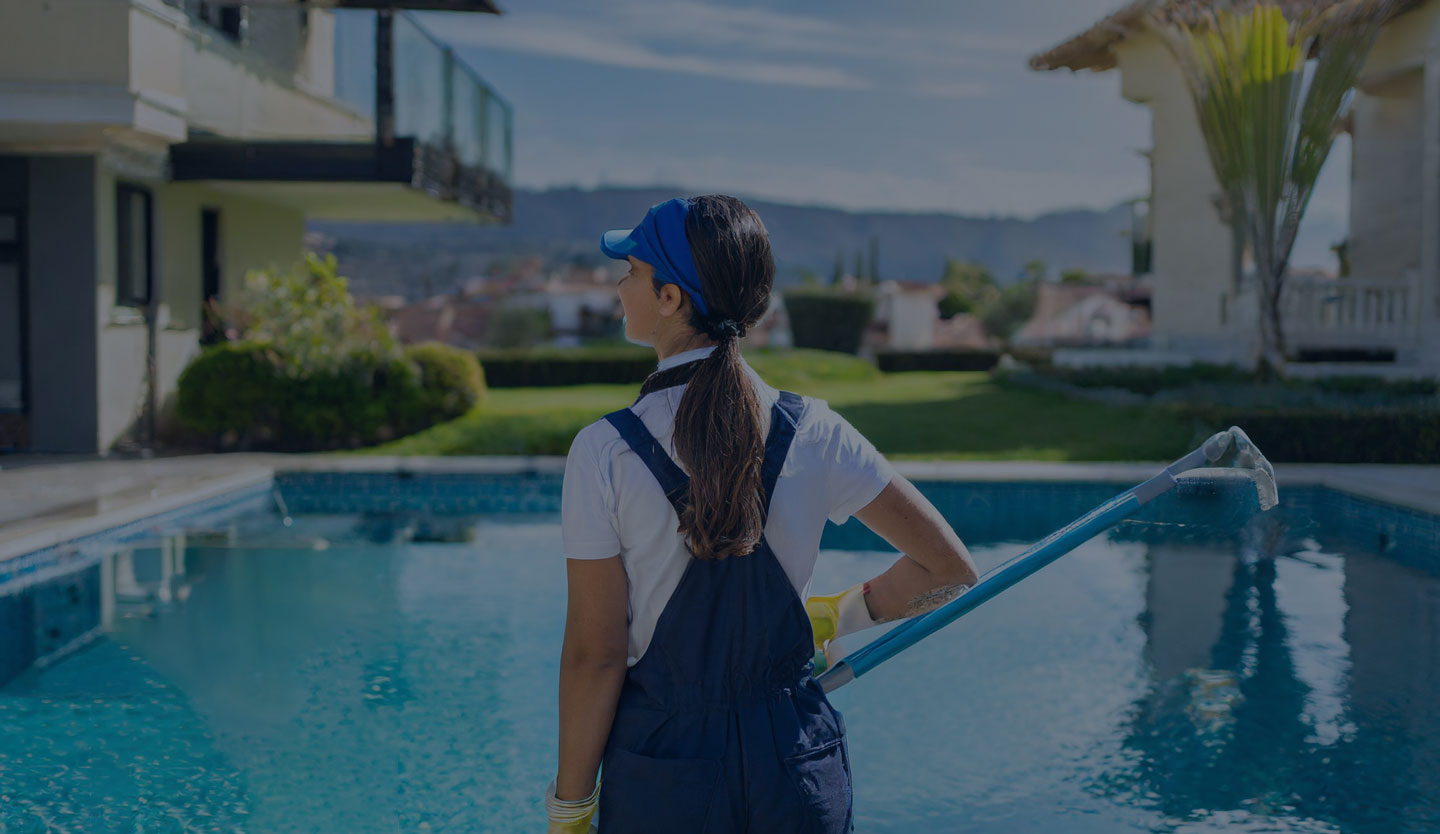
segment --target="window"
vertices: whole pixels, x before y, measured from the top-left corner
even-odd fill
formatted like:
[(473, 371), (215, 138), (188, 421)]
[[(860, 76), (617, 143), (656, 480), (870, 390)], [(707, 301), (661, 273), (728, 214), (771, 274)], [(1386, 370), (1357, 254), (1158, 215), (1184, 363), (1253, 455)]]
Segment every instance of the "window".
[(201, 276), (202, 280), (201, 343), (207, 345), (220, 341), (224, 336), (218, 308), (221, 285), (222, 268), (221, 261), (220, 214), (218, 209), (206, 208), (201, 211)]
[(244, 19), (244, 8), (238, 5), (203, 1), (199, 3), (197, 16), (203, 21), (219, 31), (235, 42), (239, 42), (243, 39)]
[(116, 306), (144, 307), (150, 303), (153, 264), (152, 241), (152, 200), (148, 190), (134, 186), (122, 184), (117, 186), (116, 235), (117, 262), (116, 285)]
[[(21, 270), (22, 256), (18, 213), (0, 213), (0, 412), (24, 412), (26, 404), (25, 393), (25, 289)], [(4, 425), (0, 422), (0, 449), (12, 445), (6, 442)]]

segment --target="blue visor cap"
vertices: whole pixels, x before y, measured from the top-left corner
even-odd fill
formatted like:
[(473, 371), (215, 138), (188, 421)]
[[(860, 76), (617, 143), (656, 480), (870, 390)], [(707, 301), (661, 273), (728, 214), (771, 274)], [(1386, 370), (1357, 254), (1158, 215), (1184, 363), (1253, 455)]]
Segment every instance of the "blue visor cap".
[(709, 315), (708, 307), (701, 294), (701, 284), (685, 231), (685, 222), (690, 206), (689, 200), (677, 198), (653, 205), (639, 225), (630, 230), (623, 229), (608, 231), (602, 236), (601, 249), (610, 258), (623, 260), (632, 256), (652, 266), (662, 282), (676, 284), (686, 292), (701, 315)]

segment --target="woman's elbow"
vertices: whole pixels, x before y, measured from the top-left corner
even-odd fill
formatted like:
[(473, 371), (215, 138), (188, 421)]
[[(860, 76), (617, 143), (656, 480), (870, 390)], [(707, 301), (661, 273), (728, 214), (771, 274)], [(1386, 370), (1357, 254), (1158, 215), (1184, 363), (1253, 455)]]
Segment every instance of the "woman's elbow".
[(937, 573), (937, 584), (944, 586), (960, 586), (973, 587), (978, 581), (978, 574), (968, 551), (962, 545), (959, 550), (951, 554), (945, 561), (944, 568)]
[(569, 668), (591, 672), (625, 671), (627, 663), (627, 654), (625, 646), (597, 645), (567, 645), (562, 652), (562, 664)]

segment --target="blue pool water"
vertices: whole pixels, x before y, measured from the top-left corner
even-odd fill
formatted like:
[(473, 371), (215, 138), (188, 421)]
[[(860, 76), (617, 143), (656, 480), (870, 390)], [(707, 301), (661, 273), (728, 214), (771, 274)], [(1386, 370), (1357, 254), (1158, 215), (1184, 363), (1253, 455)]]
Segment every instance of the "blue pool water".
[[(564, 568), (554, 507), (468, 515), (327, 513), (313, 482), (286, 501), (296, 515), (289, 526), (266, 504), (88, 548), (73, 571), (31, 586), (29, 609), (63, 612), (96, 594), (102, 637), (0, 686), (0, 831), (509, 832), (541, 830), (540, 796), (555, 766), (556, 683), (564, 601)], [(1418, 832), (1440, 830), (1440, 564), (1433, 518), (1374, 506), (1322, 490), (1282, 492), (1282, 507), (1238, 532), (1216, 533), (1150, 523), (1127, 524), (1098, 538), (834, 697), (849, 726), (858, 832), (1076, 832)], [(1096, 485), (924, 485), (985, 569), (1116, 490)], [(854, 521), (827, 533), (814, 590), (837, 589), (881, 571), (895, 556)], [(6, 585), (0, 576), (0, 639), (6, 623)]]

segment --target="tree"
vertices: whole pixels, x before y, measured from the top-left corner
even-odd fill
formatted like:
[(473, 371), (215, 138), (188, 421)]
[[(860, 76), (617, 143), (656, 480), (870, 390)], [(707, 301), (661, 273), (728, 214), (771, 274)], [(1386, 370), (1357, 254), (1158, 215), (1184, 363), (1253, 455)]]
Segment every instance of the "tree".
[(959, 314), (968, 314), (974, 312), (975, 304), (969, 297), (952, 290), (946, 293), (937, 303), (940, 319), (948, 320)]
[(1024, 264), (1021, 269), (1020, 280), (1026, 282), (1038, 282), (1046, 279), (1048, 272), (1048, 267), (1044, 260), (1038, 259), (1032, 259)]
[(980, 317), (988, 332), (1007, 341), (1014, 333), (1033, 316), (1036, 303), (1038, 282), (1031, 280), (1025, 280), (1004, 288), (994, 301), (981, 310)]
[(880, 280), (879, 275), (879, 241), (877, 236), (872, 235), (869, 239), (869, 278), (871, 282), (877, 282)]
[(1089, 273), (1083, 269), (1073, 268), (1060, 271), (1060, 279), (1063, 284), (1083, 284), (1089, 282)]
[(1349, 250), (1350, 246), (1348, 238), (1335, 243), (1330, 247), (1331, 251), (1336, 255), (1337, 261), (1337, 273), (1339, 277), (1348, 277), (1351, 273), (1351, 266)]
[(1395, 11), (1395, 0), (1354, 0), (1326, 5), (1289, 3), (1282, 7), (1272, 0), (1220, 0), (1212, 7), (1169, 6), (1149, 12), (1149, 23), (1174, 53), (1188, 86), (1224, 205), (1222, 218), (1231, 226), (1237, 252), (1248, 242), (1254, 260), (1261, 313), (1257, 360), (1263, 369), (1283, 369), (1287, 354), (1280, 301), (1295, 237), (1360, 72), (1382, 24)]
[(945, 289), (969, 299), (975, 307), (980, 307), (992, 301), (999, 294), (994, 276), (983, 264), (947, 258), (940, 282)]
[(863, 283), (864, 277), (864, 267), (863, 252), (857, 249), (854, 259), (854, 273), (857, 283)]
[(248, 271), (237, 297), (219, 311), (226, 330), (234, 332), (234, 338), (267, 343), (277, 350), (291, 372), (335, 369), (357, 352), (382, 357), (397, 357), (400, 350), (378, 308), (357, 306), (346, 279), (339, 275), (335, 256), (306, 253), (303, 259), (287, 269), (269, 268)]
[(837, 253), (830, 283), (831, 286), (839, 286), (844, 276), (844, 257), (843, 250)]

